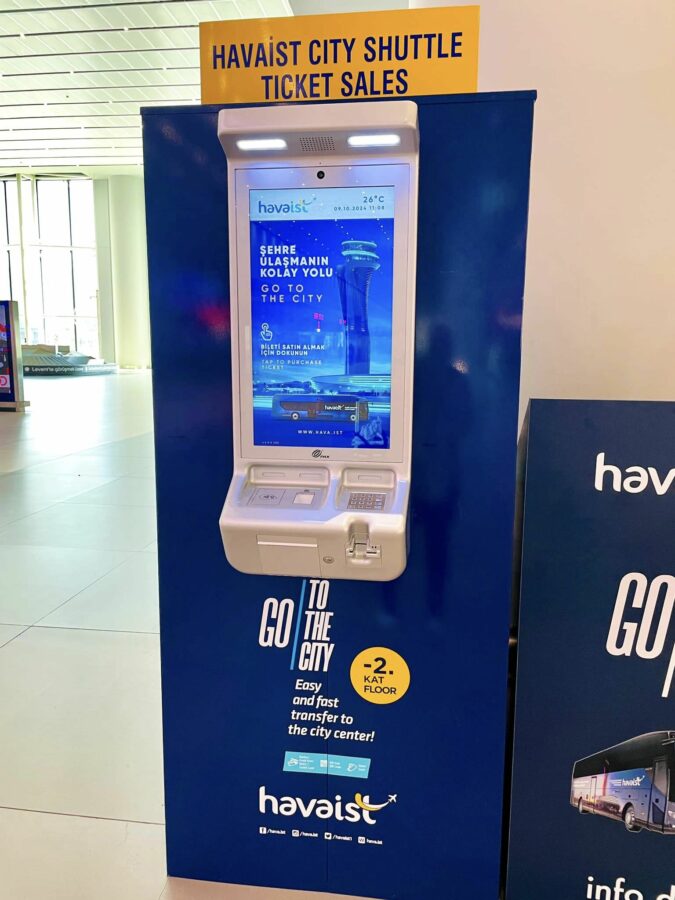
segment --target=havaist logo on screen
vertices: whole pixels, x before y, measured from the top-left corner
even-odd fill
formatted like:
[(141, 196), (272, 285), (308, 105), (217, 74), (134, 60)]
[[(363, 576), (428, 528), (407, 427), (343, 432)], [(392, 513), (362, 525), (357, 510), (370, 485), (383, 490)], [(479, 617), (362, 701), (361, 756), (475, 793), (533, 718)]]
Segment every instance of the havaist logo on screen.
[(273, 203), (275, 202), (268, 202), (258, 199), (258, 213), (270, 215), (273, 214), (282, 215), (294, 213), (307, 213), (312, 204), (316, 199), (316, 195), (308, 199), (301, 199), (297, 201)]

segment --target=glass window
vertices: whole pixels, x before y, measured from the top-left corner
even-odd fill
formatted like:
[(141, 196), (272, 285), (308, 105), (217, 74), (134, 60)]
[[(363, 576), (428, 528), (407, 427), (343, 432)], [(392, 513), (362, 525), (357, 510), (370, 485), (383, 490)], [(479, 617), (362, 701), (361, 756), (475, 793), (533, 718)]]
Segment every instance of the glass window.
[(96, 253), (90, 250), (74, 249), (72, 253), (75, 308), (76, 315), (98, 317), (97, 301), (98, 279)]
[(19, 230), (19, 216), (17, 198), (17, 188), (16, 179), (0, 180), (0, 299), (11, 299), (19, 302), (20, 332), (22, 340), (25, 333), (24, 311), (22, 307), (23, 295), (23, 287), (21, 269), (21, 246)]
[(665, 760), (657, 760), (655, 764), (653, 783), (656, 790), (665, 796), (667, 792), (668, 772), (667, 766)]
[(0, 299), (12, 299), (11, 259), (8, 244), (7, 217), (6, 192), (7, 181), (0, 181)]
[(6, 188), (6, 182), (0, 180), (0, 245), (8, 243), (7, 229), (6, 208), (5, 194)]
[(20, 191), (22, 211), (22, 222), (23, 240), (25, 244), (29, 245), (37, 242), (37, 230), (36, 215), (34, 209), (34, 193), (33, 189), (34, 183), (30, 178), (25, 177), (21, 179)]
[(7, 212), (8, 234), (9, 243), (19, 245), (21, 242), (17, 184), (16, 179), (12, 179), (5, 182)]
[(72, 245), (78, 247), (95, 247), (95, 240), (94, 206), (93, 189), (93, 181), (87, 180), (74, 180), (69, 182)]
[(9, 247), (11, 289), (12, 299), (18, 302), (19, 315), (20, 337), (21, 342), (25, 344), (27, 336), (25, 316), (23, 284), (21, 262), (21, 251), (20, 247)]
[(20, 303), (20, 311), (23, 312), (21, 308), (23, 297), (23, 290), (21, 264), (21, 252), (20, 247), (16, 246), (9, 247), (10, 271), (12, 298)]
[[(98, 357), (98, 292), (93, 184), (92, 180), (22, 176), (19, 183), (15, 177), (0, 182), (0, 295), (19, 301), (22, 339), (30, 343), (62, 344)], [(22, 214), (19, 217), (19, 188)]]
[(95, 318), (85, 318), (79, 317), (75, 320), (77, 347), (78, 351), (89, 355), (93, 357), (98, 357), (99, 349), (99, 343), (98, 320)]
[(71, 250), (64, 248), (42, 248), (41, 253), (41, 270), (44, 316), (70, 316), (74, 314), (72, 264)]
[(0, 300), (12, 299), (10, 267), (10, 253), (8, 248), (0, 248)]
[(71, 350), (75, 350), (75, 320), (71, 317), (45, 317), (44, 322), (44, 331), (45, 337), (44, 342), (51, 345), (67, 345)]
[(26, 303), (28, 322), (27, 342), (32, 343), (39, 343), (44, 341), (44, 317), (41, 270), (40, 263), (40, 250), (35, 246), (27, 246), (24, 250), (25, 273), (26, 279)]
[(67, 247), (71, 244), (68, 182), (64, 180), (38, 180), (37, 185), (39, 237), (41, 243)]

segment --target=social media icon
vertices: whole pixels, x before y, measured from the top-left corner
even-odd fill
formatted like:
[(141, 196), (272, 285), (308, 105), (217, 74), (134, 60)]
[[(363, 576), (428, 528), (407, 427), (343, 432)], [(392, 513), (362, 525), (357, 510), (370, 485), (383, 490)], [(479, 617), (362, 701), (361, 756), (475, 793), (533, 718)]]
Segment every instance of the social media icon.
[(326, 832), (325, 831), (324, 836), (325, 840), (332, 840), (332, 833)]
[(295, 829), (293, 830), (292, 831), (292, 836), (295, 837), (299, 837), (300, 835), (300, 831)]
[(365, 844), (366, 842), (366, 838), (362, 836), (359, 836), (358, 839), (358, 843), (361, 844)]
[(262, 834), (267, 834), (267, 828), (263, 826), (262, 825), (259, 829), (259, 833)]

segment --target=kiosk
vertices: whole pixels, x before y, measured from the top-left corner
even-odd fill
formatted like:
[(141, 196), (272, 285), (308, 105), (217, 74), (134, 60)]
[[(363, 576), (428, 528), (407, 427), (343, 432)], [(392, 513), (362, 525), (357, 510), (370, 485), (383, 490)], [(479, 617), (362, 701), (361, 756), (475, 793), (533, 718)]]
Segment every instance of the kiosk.
[[(413, 444), (409, 449), (410, 394), (407, 382), (396, 400), (396, 371), (412, 376), (411, 331), (393, 365), (391, 446), (398, 440), (402, 461), (381, 458), (382, 447), (335, 446), (325, 437), (308, 445), (271, 444), (255, 422), (255, 390), (279, 377), (253, 377), (253, 336), (246, 345), (243, 315), (257, 344), (289, 343), (285, 329), (304, 306), (288, 300), (288, 285), (303, 282), (306, 293), (323, 293), (321, 304), (304, 304), (327, 346), (341, 334), (328, 332), (326, 307), (343, 302), (337, 273), (319, 280), (267, 278), (287, 300), (251, 309), (252, 290), (263, 292), (240, 255), (254, 247), (295, 243), (298, 254), (308, 255), (299, 217), (282, 219), (282, 208), (250, 222), (250, 190), (288, 190), (280, 169), (305, 168), (317, 204), (334, 168), (410, 164), (414, 185), (414, 119), (400, 129), (375, 117), (396, 108), (387, 101), (363, 101), (352, 131), (342, 131), (348, 105), (264, 107), (255, 113), (230, 105), (146, 109), (143, 118), (156, 448), (167, 859), (170, 876), (299, 890), (402, 900), (454, 897), (491, 900), (499, 896), (507, 697), (506, 687), (519, 387), (520, 346), (534, 93), (414, 96), (419, 132), (419, 217), (400, 220), (394, 203), (394, 233), (417, 234), (417, 263), (408, 258), (405, 278), (416, 281)], [(410, 545), (404, 573), (393, 581), (244, 574), (226, 560), (217, 519), (232, 481), (224, 518), (228, 553), (243, 567), (247, 559), (264, 572), (257, 534), (316, 544), (322, 563), (324, 539), (341, 546), (340, 565), (347, 569), (343, 516), (368, 521), (372, 542), (388, 548), (377, 524), (389, 513), (334, 510), (344, 470), (395, 472), (397, 491), (405, 491), (410, 465)], [(339, 250), (358, 251), (358, 257), (333, 253), (330, 266), (380, 262), (369, 279), (369, 332), (359, 332), (353, 299), (349, 366), (326, 374), (357, 377), (370, 340), (373, 388), (357, 392), (333, 381), (331, 419), (308, 419), (321, 379), (317, 370), (289, 379), (299, 384), (264, 397), (270, 411), (279, 396), (273, 431), (352, 429), (375, 405), (385, 427), (375, 376), (388, 374), (376, 348), (379, 323), (373, 316), (385, 266), (385, 241), (333, 217), (311, 220), (313, 232), (330, 230)], [(246, 488), (246, 479), (282, 469), (330, 473), (328, 485), (269, 480)], [(398, 148), (354, 148), (353, 160), (345, 138), (370, 132), (401, 135)], [(238, 504), (236, 492), (262, 488), (280, 501), (267, 507)], [(319, 143), (342, 140), (343, 154), (298, 148), (303, 134)], [(244, 151), (236, 140), (284, 140), (286, 148)], [(305, 199), (297, 182), (290, 197), (256, 196), (258, 203), (277, 206)], [(323, 491), (322, 507), (284, 502), (304, 491)], [(225, 135), (229, 168), (218, 137), (218, 120), (242, 132)], [(392, 290), (394, 349), (401, 331), (396, 288)], [(244, 191), (232, 184), (245, 164)], [(277, 230), (272, 241), (257, 235), (263, 227)], [(356, 568), (359, 573), (393, 573), (392, 569)], [(303, 132), (293, 116), (313, 117)], [(586, 754), (608, 744), (585, 741)], [(397, 277), (405, 251), (391, 263)], [(266, 116), (253, 132), (253, 116)], [(325, 522), (311, 519), (325, 509)]]
[(411, 457), (418, 159), (417, 105), (409, 100), (371, 103), (221, 110), (217, 130), (228, 161), (234, 458), (234, 472), (220, 521), (226, 555), (233, 566), (244, 573), (389, 581), (405, 570)]
[(5, 410), (23, 412), (31, 403), (24, 399), (23, 382), (23, 372), (20, 337), (18, 302), (9, 300), (0, 300), (0, 410)]

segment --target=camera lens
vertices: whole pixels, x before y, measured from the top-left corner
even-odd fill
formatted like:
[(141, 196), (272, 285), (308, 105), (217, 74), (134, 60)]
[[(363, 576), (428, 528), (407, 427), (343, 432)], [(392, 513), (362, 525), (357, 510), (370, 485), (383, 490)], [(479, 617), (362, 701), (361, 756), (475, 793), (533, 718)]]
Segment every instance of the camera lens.
[(325, 177), (325, 173), (323, 170), (319, 170), (317, 173), (317, 178), (320, 179), (324, 179)]

